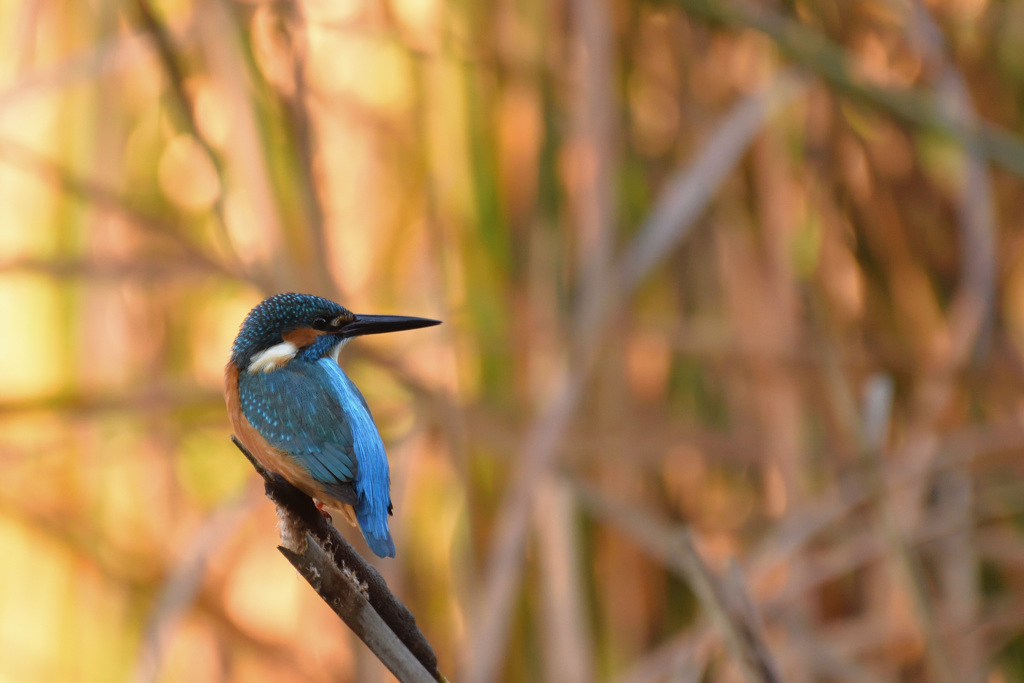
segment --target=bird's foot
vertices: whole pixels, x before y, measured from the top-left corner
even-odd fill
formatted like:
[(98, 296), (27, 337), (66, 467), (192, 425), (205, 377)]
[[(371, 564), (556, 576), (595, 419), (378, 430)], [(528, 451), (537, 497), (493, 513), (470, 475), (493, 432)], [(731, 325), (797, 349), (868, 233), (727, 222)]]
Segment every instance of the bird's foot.
[(330, 513), (323, 507), (323, 503), (317, 500), (315, 503), (317, 509), (328, 522), (333, 522), (332, 517)]

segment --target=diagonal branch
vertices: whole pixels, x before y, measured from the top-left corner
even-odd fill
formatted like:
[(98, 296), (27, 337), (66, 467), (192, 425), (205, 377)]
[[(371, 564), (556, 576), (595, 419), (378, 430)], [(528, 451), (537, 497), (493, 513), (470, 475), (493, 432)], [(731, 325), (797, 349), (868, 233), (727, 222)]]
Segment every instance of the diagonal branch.
[(671, 529), (650, 519), (641, 512), (611, 498), (593, 486), (576, 480), (571, 486), (582, 505), (596, 517), (619, 527), (645, 551), (663, 560), (670, 571), (686, 580), (708, 618), (718, 630), (727, 648), (745, 679), (751, 683), (777, 683), (782, 680), (773, 657), (764, 641), (763, 629), (738, 569), (733, 569), (725, 582), (716, 577), (707, 566), (695, 545), (693, 532), (688, 529)]
[(223, 166), (219, 156), (201, 131), (192, 108), (185, 86), (186, 77), (185, 72), (178, 58), (170, 32), (157, 16), (148, 0), (137, 0), (136, 4), (138, 16), (145, 30), (149, 33), (161, 64), (167, 75), (171, 93), (175, 101), (180, 121), (189, 133), (203, 149), (216, 168), (219, 177), (223, 178)]
[(819, 77), (839, 92), (883, 110), (902, 122), (923, 128), (959, 142), (976, 154), (986, 158), (1017, 175), (1024, 175), (1024, 140), (1012, 132), (984, 121), (964, 119), (937, 105), (936, 98), (943, 96), (931, 90), (885, 88), (865, 82), (854, 71), (844, 49), (812, 28), (762, 5), (745, 0), (675, 0), (676, 4), (692, 17), (714, 25), (753, 29), (766, 35), (796, 63)]
[(275, 504), (281, 523), (282, 544), (279, 549), (321, 597), (402, 683), (429, 683), (445, 680), (438, 670), (436, 657), (431, 646), (416, 625), (414, 616), (391, 592), (384, 580), (318, 511), (310, 498), (282, 478), (261, 466), (236, 437), (231, 439), (264, 479), (266, 496)]
[(198, 264), (229, 277), (248, 282), (267, 291), (271, 283), (260, 277), (246, 272), (242, 266), (236, 263), (224, 263), (208, 255), (206, 251), (188, 239), (178, 227), (171, 222), (133, 207), (125, 197), (87, 178), (77, 176), (70, 170), (12, 139), (0, 137), (0, 163), (11, 165), (31, 174), (56, 189), (119, 217), (150, 234), (169, 239), (175, 243), (189, 259)]

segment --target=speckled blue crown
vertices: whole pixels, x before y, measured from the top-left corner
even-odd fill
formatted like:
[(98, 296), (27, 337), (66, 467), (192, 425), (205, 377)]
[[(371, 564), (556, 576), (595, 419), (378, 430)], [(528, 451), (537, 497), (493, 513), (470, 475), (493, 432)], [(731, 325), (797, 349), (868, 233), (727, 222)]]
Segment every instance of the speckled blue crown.
[(284, 293), (271, 296), (252, 309), (243, 322), (232, 347), (232, 360), (241, 371), (246, 368), (253, 355), (283, 341), (282, 335), (285, 331), (304, 325), (310, 325), (315, 318), (320, 317), (331, 319), (350, 312), (337, 303), (318, 296), (296, 293)]

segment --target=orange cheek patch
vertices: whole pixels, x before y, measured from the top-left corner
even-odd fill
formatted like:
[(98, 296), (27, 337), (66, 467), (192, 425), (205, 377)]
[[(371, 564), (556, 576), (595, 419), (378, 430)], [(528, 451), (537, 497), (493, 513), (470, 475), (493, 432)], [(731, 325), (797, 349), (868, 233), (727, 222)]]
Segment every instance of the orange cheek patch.
[(322, 333), (310, 327), (300, 327), (287, 332), (283, 336), (283, 340), (292, 344), (300, 349), (312, 344)]

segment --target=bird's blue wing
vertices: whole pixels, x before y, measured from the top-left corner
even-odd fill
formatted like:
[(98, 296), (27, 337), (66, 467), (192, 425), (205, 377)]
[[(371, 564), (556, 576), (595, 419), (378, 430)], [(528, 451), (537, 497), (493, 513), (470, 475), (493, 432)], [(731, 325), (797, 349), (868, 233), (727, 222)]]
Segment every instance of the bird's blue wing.
[(352, 437), (352, 447), (357, 457), (359, 468), (353, 483), (360, 502), (354, 508), (359, 525), (370, 548), (380, 557), (395, 557), (395, 546), (388, 527), (388, 517), (391, 511), (389, 467), (382, 440), (364, 398), (357, 388), (333, 359), (323, 358), (316, 362), (326, 383), (330, 384), (345, 412)]
[(239, 395), (242, 412), (255, 429), (274, 447), (295, 458), (326, 491), (342, 502), (356, 504), (358, 498), (352, 484), (358, 473), (359, 466), (353, 446), (353, 433), (339, 395), (332, 382), (325, 380), (323, 368), (313, 363), (293, 362), (272, 372), (242, 373), (239, 378)]

